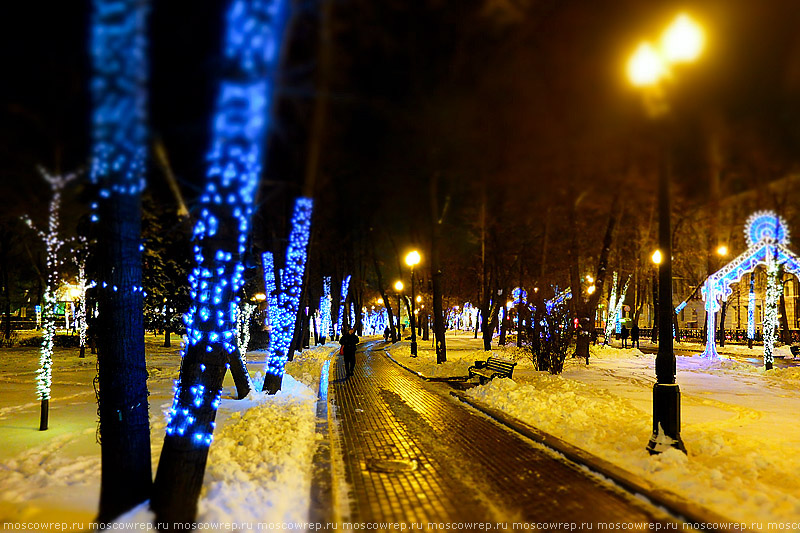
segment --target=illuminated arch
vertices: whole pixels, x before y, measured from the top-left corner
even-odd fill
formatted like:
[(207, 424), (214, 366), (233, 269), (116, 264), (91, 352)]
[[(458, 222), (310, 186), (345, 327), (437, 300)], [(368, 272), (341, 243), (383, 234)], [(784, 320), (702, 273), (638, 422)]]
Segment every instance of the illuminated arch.
[[(744, 231), (748, 246), (746, 250), (718, 271), (710, 275), (704, 284), (702, 291), (707, 317), (707, 341), (703, 356), (714, 359), (719, 358), (715, 343), (715, 315), (720, 309), (722, 301), (726, 301), (732, 293), (731, 284), (740, 282), (743, 276), (751, 272), (759, 265), (764, 265), (767, 269), (770, 279), (777, 279), (777, 268), (783, 265), (784, 272), (800, 277), (800, 258), (787, 247), (789, 243), (789, 232), (783, 218), (771, 211), (758, 211), (748, 218)], [(764, 363), (771, 366), (774, 336), (766, 336), (764, 342)], [(780, 294), (773, 286), (776, 281), (769, 281), (768, 288), (769, 301), (775, 300)], [(748, 306), (752, 309), (752, 301)]]

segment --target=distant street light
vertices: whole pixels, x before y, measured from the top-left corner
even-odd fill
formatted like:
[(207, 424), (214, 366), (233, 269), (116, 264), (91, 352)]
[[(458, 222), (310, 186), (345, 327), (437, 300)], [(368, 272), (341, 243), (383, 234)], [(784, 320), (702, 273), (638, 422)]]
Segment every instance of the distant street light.
[[(659, 163), (658, 182), (658, 208), (659, 216), (658, 243), (659, 249), (653, 255), (652, 260), (658, 267), (658, 315), (659, 343), (655, 366), (657, 381), (653, 390), (653, 432), (647, 447), (649, 453), (660, 453), (667, 446), (686, 451), (680, 436), (680, 391), (675, 379), (676, 361), (673, 349), (672, 266), (672, 248), (670, 222), (669, 166), (667, 145), (664, 141), (663, 154)], [(628, 62), (627, 74), (632, 85), (643, 89), (644, 103), (651, 118), (660, 118), (669, 110), (660, 83), (674, 74), (670, 67), (675, 64), (694, 61), (701, 55), (705, 39), (703, 29), (687, 15), (680, 13), (663, 33), (658, 49), (647, 42), (640, 44)]]
[(662, 260), (662, 256), (660, 250), (656, 250), (652, 255), (651, 259), (654, 264), (658, 265), (660, 264)]
[(417, 354), (416, 330), (415, 325), (415, 315), (416, 311), (414, 309), (415, 304), (414, 287), (414, 268), (421, 260), (419, 252), (415, 250), (406, 255), (405, 259), (406, 263), (410, 268), (411, 280), (411, 307), (412, 311), (410, 317), (410, 323), (412, 335), (411, 346), (411, 356), (416, 358)]
[(720, 256), (727, 256), (729, 251), (726, 245), (721, 245), (717, 248), (716, 253)]

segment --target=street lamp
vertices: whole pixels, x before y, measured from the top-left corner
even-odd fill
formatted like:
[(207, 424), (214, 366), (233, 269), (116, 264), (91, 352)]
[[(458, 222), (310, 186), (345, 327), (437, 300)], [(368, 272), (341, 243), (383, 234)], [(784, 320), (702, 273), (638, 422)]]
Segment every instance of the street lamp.
[[(658, 266), (658, 308), (659, 343), (655, 366), (657, 381), (653, 390), (653, 432), (647, 447), (650, 454), (659, 453), (668, 446), (686, 451), (680, 436), (680, 391), (675, 379), (676, 361), (673, 349), (672, 320), (672, 248), (670, 222), (669, 185), (669, 163), (665, 152), (660, 159), (658, 177), (659, 251), (653, 254), (653, 260)], [(685, 14), (680, 14), (665, 31), (657, 48), (649, 43), (641, 43), (628, 62), (628, 77), (633, 86), (644, 89), (645, 104), (652, 119), (662, 116), (669, 110), (661, 89), (661, 81), (672, 76), (671, 65), (694, 61), (702, 51), (704, 40), (703, 30)]]
[(411, 281), (411, 306), (410, 323), (412, 335), (411, 346), (411, 356), (416, 358), (417, 352), (416, 334), (415, 321), (415, 313), (414, 309), (415, 305), (414, 284), (414, 268), (420, 261), (420, 254), (415, 250), (407, 254), (405, 258), (406, 264), (410, 267)]
[(399, 280), (393, 285), (397, 293), (398, 308), (397, 313), (397, 327), (398, 339), (402, 341), (401, 318), (401, 295), (404, 287), (403, 282)]
[(652, 285), (653, 313), (653, 317), (651, 333), (651, 341), (654, 345), (658, 341), (659, 323), (659, 312), (660, 308), (659, 303), (658, 267), (662, 260), (661, 252), (659, 250), (655, 250), (651, 256), (651, 260), (656, 266), (654, 274), (653, 272)]

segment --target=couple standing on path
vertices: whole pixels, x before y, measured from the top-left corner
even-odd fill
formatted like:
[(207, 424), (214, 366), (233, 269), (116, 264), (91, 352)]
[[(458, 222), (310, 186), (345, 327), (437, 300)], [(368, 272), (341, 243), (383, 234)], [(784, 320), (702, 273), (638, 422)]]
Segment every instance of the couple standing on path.
[[(638, 324), (634, 323), (630, 331), (631, 344), (630, 347), (632, 348), (634, 347), (639, 348), (639, 329)], [(623, 348), (628, 348), (628, 344), (627, 341), (629, 334), (627, 327), (623, 325), (621, 329), (621, 333), (622, 345)]]
[(342, 346), (341, 351), (344, 357), (345, 367), (346, 373), (348, 377), (353, 375), (355, 364), (355, 360), (356, 347), (360, 339), (355, 334), (355, 328), (350, 328), (347, 333), (344, 333), (340, 338), (339, 342)]

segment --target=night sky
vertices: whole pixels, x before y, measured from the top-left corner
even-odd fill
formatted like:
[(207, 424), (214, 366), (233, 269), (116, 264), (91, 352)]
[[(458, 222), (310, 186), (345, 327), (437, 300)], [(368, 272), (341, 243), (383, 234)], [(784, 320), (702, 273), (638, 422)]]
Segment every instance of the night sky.
[[(282, 70), (257, 223), (260, 234), (279, 234), (292, 198), (302, 191), (314, 102), (321, 86), (330, 89), (320, 173), (315, 187), (324, 228), (318, 236), (333, 248), (349, 236), (376, 226), (399, 241), (424, 241), (430, 178), (440, 179), (440, 197), (452, 199), (452, 224), (461, 225), (475, 212), (474, 198), (487, 188), (506, 212), (531, 211), (564, 199), (570, 188), (587, 192), (599, 211), (622, 189), (635, 202), (652, 198), (652, 146), (639, 95), (626, 84), (623, 72), (625, 60), (641, 39), (654, 38), (679, 8), (687, 9), (708, 27), (708, 51), (700, 63), (677, 72), (667, 88), (670, 97), (676, 194), (696, 203), (705, 196), (709, 138), (721, 144), (724, 195), (782, 176), (797, 167), (800, 144), (800, 38), (800, 12), (791, 1), (747, 2), (693, 2), (481, 0), (428, 0), (424, 2), (337, 0), (332, 8), (329, 78), (321, 81), (319, 4), (311, 2), (298, 3)], [(6, 212), (40, 209), (47, 192), (34, 167), (40, 164), (59, 172), (87, 166), (89, 101), (87, 40), (90, 2), (32, 2), (4, 6), (0, 186)], [(193, 2), (154, 1), (151, 16), (151, 124), (153, 137), (163, 142), (184, 195), (191, 202), (203, 178), (209, 126), (217, 82), (225, 1), (201, 0)], [(148, 177), (153, 196), (171, 202), (160, 167), (152, 162)], [(256, 237), (266, 247), (270, 237)]]

